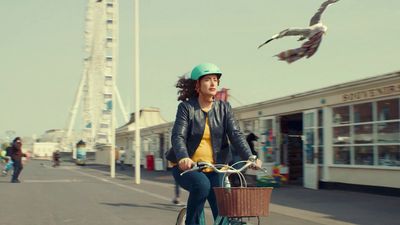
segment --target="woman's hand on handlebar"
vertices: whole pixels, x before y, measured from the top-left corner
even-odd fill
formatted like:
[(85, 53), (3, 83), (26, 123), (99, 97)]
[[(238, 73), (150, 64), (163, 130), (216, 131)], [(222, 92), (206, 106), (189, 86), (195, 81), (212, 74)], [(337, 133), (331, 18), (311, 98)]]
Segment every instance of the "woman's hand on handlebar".
[(261, 169), (262, 167), (262, 161), (259, 159), (258, 159), (256, 155), (251, 155), (253, 156), (250, 156), (248, 160), (254, 163), (251, 167), (250, 165), (250, 168), (255, 169)]
[(185, 171), (191, 169), (195, 163), (189, 158), (181, 158), (183, 159), (179, 160), (178, 165), (181, 171)]
[(262, 168), (262, 161), (260, 159), (256, 159), (255, 164), (256, 169)]

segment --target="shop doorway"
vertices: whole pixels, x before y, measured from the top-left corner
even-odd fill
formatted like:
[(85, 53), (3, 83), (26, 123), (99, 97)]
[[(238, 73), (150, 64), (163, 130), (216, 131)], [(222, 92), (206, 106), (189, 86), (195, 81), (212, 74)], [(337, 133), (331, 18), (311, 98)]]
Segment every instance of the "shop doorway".
[(303, 143), (302, 139), (303, 131), (303, 113), (297, 113), (293, 114), (280, 116), (281, 146), (280, 162), (288, 167), (289, 172), (288, 183), (296, 185), (303, 185)]

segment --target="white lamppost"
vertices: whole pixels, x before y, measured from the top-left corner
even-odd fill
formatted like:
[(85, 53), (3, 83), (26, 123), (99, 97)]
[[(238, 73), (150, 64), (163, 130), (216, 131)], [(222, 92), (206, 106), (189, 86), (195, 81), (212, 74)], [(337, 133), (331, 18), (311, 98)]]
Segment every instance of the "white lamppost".
[(139, 0), (134, 0), (135, 4), (134, 3), (135, 23), (134, 28), (135, 46), (134, 44), (135, 52), (134, 56), (135, 78), (135, 132), (135, 183), (140, 184), (140, 161), (141, 156), (140, 154), (141, 150), (140, 133), (140, 86), (139, 74), (140, 72), (139, 61)]

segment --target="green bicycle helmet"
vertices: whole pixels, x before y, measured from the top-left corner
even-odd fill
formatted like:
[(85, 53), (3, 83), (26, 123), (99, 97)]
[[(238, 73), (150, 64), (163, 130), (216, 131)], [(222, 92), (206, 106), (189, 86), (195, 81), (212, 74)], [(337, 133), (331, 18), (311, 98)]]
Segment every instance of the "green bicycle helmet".
[(192, 72), (191, 73), (191, 79), (194, 80), (199, 80), (202, 76), (210, 74), (215, 74), (220, 78), (222, 74), (221, 70), (214, 64), (210, 63), (202, 63), (193, 68)]

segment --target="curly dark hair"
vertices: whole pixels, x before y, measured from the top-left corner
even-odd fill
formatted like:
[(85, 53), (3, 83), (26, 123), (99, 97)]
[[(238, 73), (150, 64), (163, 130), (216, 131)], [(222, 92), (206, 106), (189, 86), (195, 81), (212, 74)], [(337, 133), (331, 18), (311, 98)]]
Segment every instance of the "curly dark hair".
[(179, 77), (179, 79), (176, 84), (175, 87), (179, 89), (177, 92), (178, 94), (178, 101), (186, 101), (190, 99), (191, 98), (198, 97), (198, 94), (196, 90), (195, 91), (196, 85), (196, 80), (189, 79), (184, 76), (186, 75), (183, 75)]
[(16, 143), (17, 141), (21, 141), (21, 138), (19, 137), (17, 137), (13, 139), (12, 143)]

